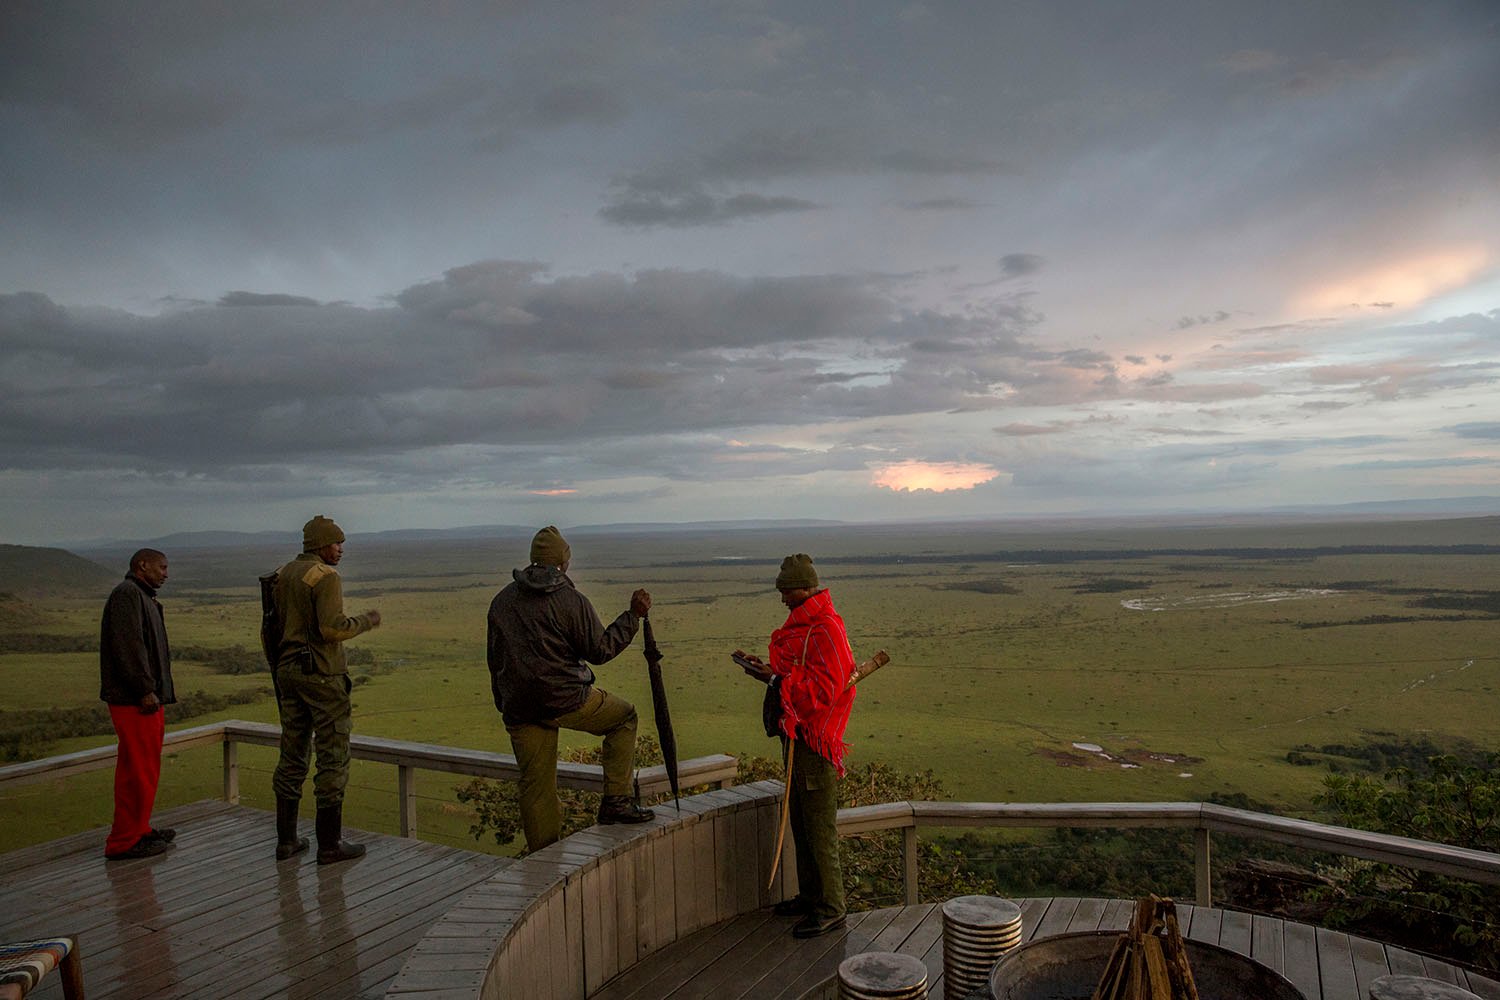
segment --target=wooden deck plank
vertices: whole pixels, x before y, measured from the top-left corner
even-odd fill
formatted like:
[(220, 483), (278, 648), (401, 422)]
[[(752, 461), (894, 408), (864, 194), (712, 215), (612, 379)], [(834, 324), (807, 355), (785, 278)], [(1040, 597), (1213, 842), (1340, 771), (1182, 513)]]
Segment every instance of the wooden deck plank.
[(1305, 924), (1285, 923), (1284, 928), (1284, 951), (1285, 967), (1282, 974), (1309, 998), (1321, 997), (1321, 979), (1318, 961), (1315, 928)]
[(1252, 919), (1251, 948), (1250, 955), (1254, 960), (1280, 974), (1285, 975), (1284, 922), (1278, 918), (1257, 914)]
[(1500, 980), (1472, 971), (1465, 971), (1468, 982), (1467, 989), (1486, 1000), (1500, 1000)]
[(1324, 928), (1315, 928), (1315, 935), (1322, 1000), (1366, 1000), (1359, 990), (1348, 935)]
[(1251, 914), (1242, 911), (1224, 910), (1221, 925), (1218, 944), (1222, 947), (1248, 957), (1252, 952), (1253, 919)]
[(1423, 955), (1424, 973), (1427, 977), (1462, 986), (1466, 980), (1461, 970), (1444, 961)]
[(1034, 937), (1045, 937), (1065, 933), (1080, 902), (1077, 898), (1058, 897), (1051, 900), (1044, 914), (1038, 922)]
[(1379, 977), (1389, 974), (1390, 970), (1384, 947), (1379, 943), (1368, 939), (1351, 936), (1349, 940), (1350, 953), (1354, 966), (1358, 994), (1361, 1000), (1370, 996), (1370, 985)]
[(1392, 946), (1386, 946), (1387, 962), (1393, 973), (1407, 975), (1425, 976), (1425, 966), (1421, 956), (1412, 952)]
[(354, 834), (371, 847), (365, 858), (345, 865), (317, 867), (308, 856), (278, 864), (273, 857), (274, 819), (269, 813), (223, 803), (206, 803), (164, 811), (155, 820), (180, 830), (175, 846), (157, 858), (105, 863), (100, 830), (73, 837), (49, 860), (32, 848), (5, 856), (19, 861), (26, 880), (53, 887), (39, 905), (0, 909), (0, 935), (12, 936), (25, 927), (86, 929), (81, 935), (84, 974), (90, 998), (187, 997), (351, 996), (380, 992), (389, 985), (424, 932), (474, 885), (503, 870), (508, 860), (401, 838)]
[(1224, 911), (1216, 909), (1194, 906), (1190, 927), (1185, 932), (1185, 936), (1189, 939), (1217, 945), (1220, 941)]
[(1051, 900), (1047, 898), (1023, 898), (1016, 901), (1021, 906), (1022, 928), (1022, 937), (1023, 943), (1034, 938), (1050, 904)]
[(1110, 901), (1105, 913), (1101, 920), (1099, 929), (1103, 930), (1124, 931), (1128, 929), (1134, 908), (1134, 901), (1126, 899), (1115, 899)]
[(1101, 898), (1084, 898), (1079, 900), (1078, 906), (1070, 919), (1068, 927), (1069, 932), (1081, 932), (1098, 930), (1109, 901)]
[(851, 914), (848, 928), (843, 932), (820, 938), (801, 940), (792, 939), (790, 947), (780, 954), (779, 965), (768, 974), (737, 985), (740, 991), (731, 995), (745, 998), (795, 1000), (819, 984), (836, 975), (838, 966), (845, 958), (871, 950), (870, 944), (895, 917), (900, 907)]
[(637, 997), (652, 996), (664, 997), (687, 982), (700, 969), (731, 950), (737, 942), (766, 922), (776, 922), (768, 911), (757, 911), (725, 922), (703, 928), (688, 937), (668, 952), (661, 952), (616, 977), (590, 996), (607, 1000), (626, 1000)]

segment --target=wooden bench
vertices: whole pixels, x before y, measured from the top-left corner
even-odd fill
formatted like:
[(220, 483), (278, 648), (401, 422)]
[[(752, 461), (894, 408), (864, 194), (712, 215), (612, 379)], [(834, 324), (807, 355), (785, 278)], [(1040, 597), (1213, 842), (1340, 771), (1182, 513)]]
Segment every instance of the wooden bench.
[(66, 1000), (85, 1000), (77, 937), (73, 936), (13, 943), (0, 943), (0, 1000), (19, 1000), (27, 995), (54, 969), (60, 969), (63, 994)]

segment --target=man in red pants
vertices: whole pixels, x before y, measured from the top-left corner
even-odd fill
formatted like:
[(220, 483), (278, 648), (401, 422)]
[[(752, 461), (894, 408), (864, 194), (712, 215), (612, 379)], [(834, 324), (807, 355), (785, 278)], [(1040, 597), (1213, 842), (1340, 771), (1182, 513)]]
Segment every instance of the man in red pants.
[(118, 743), (114, 796), (114, 819), (105, 847), (105, 859), (112, 861), (153, 856), (165, 851), (175, 836), (175, 830), (151, 828), (150, 820), (159, 780), (164, 730), (164, 705), (176, 703), (162, 609), (155, 596), (168, 577), (168, 558), (160, 551), (143, 548), (131, 556), (129, 574), (113, 589), (102, 614), (100, 647), (101, 699), (108, 704)]

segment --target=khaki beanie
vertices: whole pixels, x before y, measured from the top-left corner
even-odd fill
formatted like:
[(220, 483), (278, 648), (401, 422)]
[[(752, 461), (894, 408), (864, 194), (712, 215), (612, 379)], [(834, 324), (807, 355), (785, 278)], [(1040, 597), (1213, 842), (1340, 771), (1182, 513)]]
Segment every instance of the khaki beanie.
[(323, 515), (318, 515), (305, 524), (303, 530), (303, 552), (312, 552), (330, 544), (345, 542), (345, 534), (335, 522)]
[(811, 557), (803, 552), (786, 557), (782, 562), (775, 584), (776, 588), (781, 591), (800, 589), (816, 589), (819, 585), (818, 577)]
[(538, 531), (531, 542), (530, 553), (531, 564), (559, 567), (570, 561), (571, 549), (557, 528), (550, 525)]

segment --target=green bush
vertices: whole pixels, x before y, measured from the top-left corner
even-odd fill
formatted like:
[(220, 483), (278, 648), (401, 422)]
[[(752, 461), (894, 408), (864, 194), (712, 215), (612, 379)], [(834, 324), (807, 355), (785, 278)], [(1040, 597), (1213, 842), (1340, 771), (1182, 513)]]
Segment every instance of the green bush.
[[(1378, 938), (1392, 940), (1489, 968), (1500, 966), (1500, 888), (1407, 868), (1348, 858), (1321, 871), (1332, 885), (1315, 890), (1316, 896), (1332, 905), (1325, 922)], [(1450, 754), (1430, 758), (1421, 772), (1404, 766), (1393, 769), (1383, 781), (1370, 776), (1328, 775), (1321, 801), (1336, 812), (1337, 822), (1350, 827), (1490, 852), (1500, 849), (1500, 754), (1491, 752), (1482, 762), (1465, 763)]]

